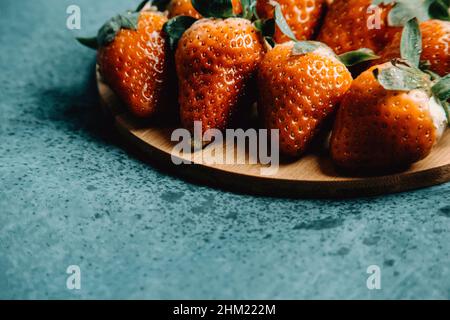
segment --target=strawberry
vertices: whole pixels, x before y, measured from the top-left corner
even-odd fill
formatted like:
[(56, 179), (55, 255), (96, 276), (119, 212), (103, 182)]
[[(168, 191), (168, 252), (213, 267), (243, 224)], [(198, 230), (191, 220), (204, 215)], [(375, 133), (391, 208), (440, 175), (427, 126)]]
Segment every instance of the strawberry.
[[(193, 17), (197, 19), (201, 19), (201, 15), (196, 11), (192, 5), (191, 0), (172, 0), (168, 7), (169, 15), (169, 19), (178, 16), (188, 16)], [(236, 15), (242, 12), (240, 0), (232, 0), (233, 7), (233, 11)]]
[[(312, 38), (316, 31), (325, 8), (325, 0), (278, 0), (278, 2), (289, 26), (298, 40), (307, 40)], [(256, 9), (259, 16), (264, 19), (269, 19), (274, 17), (274, 8), (272, 0), (257, 0)], [(290, 40), (278, 27), (275, 32), (274, 39), (276, 43), (282, 43)]]
[(366, 60), (374, 58), (373, 54), (365, 49), (337, 57), (329, 47), (320, 43), (307, 41), (294, 43), (293, 41), (277, 45), (274, 49), (267, 53), (260, 67), (258, 76), (259, 96), (259, 112), (266, 129), (279, 129), (280, 139), (280, 151), (287, 156), (296, 157), (304, 153), (325, 122), (334, 112), (352, 83), (352, 77), (345, 64), (351, 65)]
[(144, 118), (152, 116), (165, 108), (165, 91), (169, 80), (168, 71), (168, 60), (166, 56), (166, 42), (162, 34), (162, 28), (168, 17), (159, 12), (148, 10), (140, 11), (145, 3), (144, 3), (134, 12), (127, 12), (117, 16), (108, 21), (100, 30), (97, 37), (88, 39), (84, 38), (77, 39), (83, 44), (98, 50), (97, 61), (102, 78), (113, 90), (128, 107), (133, 115)]
[[(237, 115), (249, 108), (251, 104), (248, 94), (260, 62), (263, 58), (265, 46), (261, 35), (250, 20), (234, 16), (231, 1), (215, 0), (192, 1), (197, 11), (205, 17), (216, 17), (202, 19), (198, 21), (187, 17), (177, 17), (171, 20), (166, 24), (165, 29), (169, 36), (172, 47), (176, 49), (175, 56), (175, 62), (179, 83), (179, 101), (182, 126), (193, 131), (195, 121), (201, 121), (203, 132), (212, 129), (224, 130), (229, 127)], [(245, 6), (243, 15), (249, 16), (249, 7)]]
[(200, 20), (188, 29), (181, 39), (176, 54), (176, 65), (180, 89), (179, 103), (181, 108), (181, 116), (182, 124), (189, 129), (195, 121), (203, 121), (204, 130), (214, 128), (222, 130), (226, 128), (237, 111), (247, 88), (263, 56), (264, 51), (262, 42), (250, 21), (239, 18), (230, 18), (223, 20)]
[(433, 79), (430, 75), (419, 70), (420, 50), (420, 36), (418, 20), (411, 20), (407, 25), (403, 33), (402, 48), (402, 60), (397, 60), (373, 67), (361, 74), (353, 83), (349, 91), (345, 96), (339, 109), (335, 123), (331, 140), (331, 155), (335, 163), (340, 167), (350, 170), (361, 170), (370, 171), (389, 170), (406, 167), (428, 156), (434, 146), (442, 135), (447, 125), (448, 110), (446, 101), (450, 96), (450, 77)]
[(178, 16), (190, 16), (200, 20), (201, 16), (193, 7), (191, 3), (191, 0), (172, 0), (169, 5), (168, 8), (169, 14), (169, 18), (172, 18)]
[[(429, 62), (429, 69), (434, 72), (435, 72), (441, 76), (444, 76), (450, 72), (450, 22), (438, 20), (431, 20), (420, 23), (420, 29), (422, 33), (423, 41), (422, 53), (421, 60)], [(380, 53), (381, 59), (375, 63), (380, 64), (400, 57), (400, 51), (401, 35), (400, 33), (395, 36), (393, 41), (384, 49)]]
[(389, 43), (397, 33), (401, 31), (400, 27), (408, 20), (413, 17), (418, 16), (423, 20), (427, 20), (429, 8), (432, 1), (390, 0), (334, 0), (329, 9), (317, 39), (327, 44), (338, 54), (363, 47), (371, 49), (377, 53)]

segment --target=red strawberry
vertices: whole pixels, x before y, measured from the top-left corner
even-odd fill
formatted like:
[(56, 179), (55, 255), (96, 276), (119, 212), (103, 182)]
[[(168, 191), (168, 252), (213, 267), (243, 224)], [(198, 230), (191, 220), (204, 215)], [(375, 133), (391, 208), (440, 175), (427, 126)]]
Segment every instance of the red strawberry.
[(168, 8), (169, 14), (169, 18), (172, 18), (178, 16), (189, 16), (193, 17), (197, 19), (201, 18), (201, 16), (193, 7), (191, 3), (191, 0), (172, 0), (169, 5)]
[[(229, 127), (238, 114), (250, 108), (251, 102), (249, 97), (253, 91), (251, 87), (259, 64), (263, 57), (265, 47), (260, 33), (250, 20), (235, 16), (231, 0), (192, 1), (197, 11), (206, 17), (216, 17), (202, 19), (198, 21), (188, 17), (177, 17), (169, 21), (164, 28), (169, 36), (172, 47), (176, 48), (175, 61), (179, 83), (179, 99), (181, 122), (185, 128), (193, 130), (195, 121), (201, 121), (204, 132), (210, 129), (216, 129), (223, 130)], [(243, 16), (250, 17), (251, 13), (250, 2), (243, 6)]]
[[(424, 61), (428, 61), (430, 65), (430, 70), (435, 72), (443, 77), (450, 72), (450, 22), (438, 20), (430, 20), (421, 23), (420, 27), (423, 39), (422, 54), (421, 59)], [(393, 59), (400, 57), (400, 51), (401, 35), (400, 33), (395, 36), (393, 41), (382, 51), (380, 53), (381, 59), (375, 63), (379, 64)]]
[(334, 161), (338, 166), (348, 169), (357, 170), (382, 170), (408, 166), (428, 156), (444, 131), (448, 122), (446, 117), (447, 109), (446, 101), (450, 96), (450, 77), (434, 80), (427, 74), (418, 69), (420, 54), (420, 47), (419, 27), (417, 21), (411, 20), (405, 28), (403, 47), (403, 58), (405, 62), (396, 61), (373, 67), (360, 75), (354, 82), (345, 97), (338, 112), (331, 141), (331, 154)]
[[(394, 35), (401, 29), (389, 26), (388, 21), (388, 15), (393, 5), (380, 5), (378, 10), (371, 6), (373, 0), (335, 0), (330, 6), (317, 40), (325, 43), (332, 48), (335, 52), (339, 54), (363, 47), (371, 49), (378, 53), (385, 45), (391, 41)], [(375, 25), (379, 17), (379, 26)]]
[[(373, 57), (367, 55), (367, 51), (355, 52), (339, 57), (334, 54), (331, 49), (320, 43), (307, 41), (298, 43), (290, 42), (276, 46), (273, 50), (267, 53), (259, 69), (258, 81), (260, 94), (258, 106), (263, 122), (268, 129), (279, 129), (280, 137), (280, 149), (282, 153), (289, 156), (296, 157), (304, 153), (324, 123), (335, 111), (352, 82), (351, 74), (341, 60), (347, 60), (348, 65)], [(354, 60), (350, 63), (350, 56)]]
[(101, 28), (97, 37), (90, 39), (79, 39), (81, 43), (98, 49), (97, 61), (102, 78), (125, 103), (133, 114), (139, 117), (149, 117), (165, 109), (165, 101), (167, 86), (169, 80), (168, 69), (168, 60), (166, 56), (166, 42), (161, 33), (163, 25), (167, 20), (166, 16), (159, 12), (146, 10), (141, 12), (128, 12), (113, 18)]
[(374, 70), (392, 67), (391, 63), (373, 67), (360, 75), (355, 81), (343, 101), (338, 113), (331, 141), (331, 154), (333, 159), (338, 166), (349, 169), (383, 169), (409, 165), (428, 156), (442, 133), (445, 116), (442, 108), (436, 104), (424, 90), (412, 90), (408, 91), (386, 90), (377, 80), (374, 75)]
[[(325, 0), (278, 0), (278, 2), (289, 26), (298, 40), (307, 40), (312, 38), (316, 31), (325, 8)], [(256, 8), (259, 16), (264, 19), (269, 19), (274, 17), (274, 10), (273, 1), (269, 0), (257, 0), (257, 4)], [(275, 32), (274, 39), (276, 43), (282, 43), (290, 40), (278, 27)]]
[(204, 19), (193, 24), (180, 39), (176, 53), (176, 65), (180, 89), (179, 100), (182, 124), (187, 128), (192, 129), (195, 121), (202, 121), (204, 131), (213, 128), (222, 130), (227, 128), (233, 118), (245, 102), (246, 91), (264, 54), (263, 44), (257, 31), (249, 21), (241, 18), (229, 18), (224, 20), (220, 19)]

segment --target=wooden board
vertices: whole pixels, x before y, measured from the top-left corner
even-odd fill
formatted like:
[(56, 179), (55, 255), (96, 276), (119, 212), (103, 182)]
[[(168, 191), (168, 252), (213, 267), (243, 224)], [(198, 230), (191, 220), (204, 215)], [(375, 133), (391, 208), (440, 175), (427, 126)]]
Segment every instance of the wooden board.
[[(338, 173), (326, 153), (312, 153), (295, 162), (281, 163), (277, 174), (272, 176), (261, 176), (261, 165), (208, 165), (201, 161), (202, 155), (198, 152), (194, 154), (193, 159), (194, 164), (173, 165), (171, 154), (176, 142), (171, 142), (171, 135), (175, 127), (164, 127), (160, 124), (143, 123), (138, 121), (128, 114), (110, 88), (102, 82), (97, 74), (97, 82), (102, 105), (104, 109), (112, 118), (119, 132), (126, 142), (138, 148), (153, 162), (175, 170), (177, 174), (204, 184), (239, 192), (261, 195), (303, 198), (341, 198), (369, 196), (401, 192), (444, 183), (450, 181), (450, 131), (448, 130), (439, 144), (428, 158), (414, 165), (406, 171), (383, 176), (359, 177), (346, 176)], [(192, 157), (184, 157), (190, 161)]]

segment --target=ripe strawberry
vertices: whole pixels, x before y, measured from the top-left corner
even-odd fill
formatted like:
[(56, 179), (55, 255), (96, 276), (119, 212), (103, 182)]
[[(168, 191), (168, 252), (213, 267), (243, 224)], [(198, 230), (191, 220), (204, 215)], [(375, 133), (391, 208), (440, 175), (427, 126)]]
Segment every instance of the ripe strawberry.
[(428, 156), (446, 128), (448, 112), (446, 101), (450, 96), (450, 77), (434, 80), (427, 74), (418, 69), (420, 54), (420, 42), (418, 22), (411, 20), (405, 28), (404, 36), (402, 61), (395, 61), (373, 67), (361, 74), (353, 83), (342, 103), (338, 112), (331, 140), (331, 155), (335, 163), (341, 168), (356, 170), (382, 170), (408, 166)]
[(168, 8), (169, 14), (169, 18), (172, 18), (178, 16), (190, 16), (200, 20), (201, 16), (193, 7), (191, 3), (191, 0), (172, 0), (169, 5)]
[[(391, 41), (394, 36), (400, 29), (395, 27), (391, 27), (388, 23), (388, 15), (393, 6), (392, 4), (386, 5), (380, 4), (378, 10), (371, 6), (373, 0), (335, 0), (330, 6), (317, 40), (325, 43), (329, 46), (338, 54), (364, 47), (379, 52), (385, 45)], [(379, 25), (377, 25), (377, 19), (379, 19)], [(411, 0), (402, 0), (406, 2)]]
[[(194, 8), (192, 4), (191, 0), (172, 0), (168, 7), (169, 15), (169, 19), (178, 16), (190, 16), (194, 18), (199, 19), (202, 17)], [(232, 0), (233, 8), (233, 12), (236, 14), (240, 14), (242, 11), (240, 0)]]
[(103, 79), (121, 99), (135, 116), (142, 117), (149, 117), (163, 110), (165, 106), (166, 87), (169, 80), (168, 69), (168, 60), (166, 56), (166, 42), (161, 33), (163, 25), (167, 21), (167, 17), (159, 12), (146, 10), (139, 12), (128, 12), (114, 17), (101, 28), (96, 38), (86, 39), (79, 39), (80, 42), (98, 50), (97, 62), (99, 67), (99, 71)]
[[(312, 38), (318, 26), (326, 5), (324, 0), (278, 0), (278, 2), (289, 26), (298, 40), (307, 40)], [(274, 17), (274, 7), (271, 0), (257, 0), (256, 9), (259, 16), (264, 19), (269, 19)], [(276, 43), (282, 43), (290, 40), (278, 27), (275, 32), (274, 39)]]
[[(331, 154), (334, 161), (338, 166), (349, 169), (383, 169), (409, 165), (427, 157), (442, 132), (442, 121), (438, 120), (446, 118), (443, 109), (434, 102), (424, 90), (401, 91), (397, 90), (390, 91), (385, 89), (377, 80), (374, 75), (374, 70), (393, 67), (390, 63), (373, 67), (361, 74), (353, 83), (351, 88), (345, 97), (338, 112), (331, 141)], [(433, 118), (433, 114), (438, 114), (438, 118)]]
[[(423, 39), (422, 53), (421, 60), (429, 62), (429, 69), (434, 72), (435, 72), (441, 76), (444, 76), (450, 72), (450, 22), (438, 20), (431, 20), (421, 23), (420, 28)], [(380, 53), (381, 59), (375, 62), (378, 64), (387, 62), (395, 58), (399, 58), (400, 56), (401, 32), (395, 36), (393, 41), (383, 50)]]
[(263, 44), (257, 31), (249, 21), (241, 18), (230, 18), (226, 19), (203, 19), (193, 24), (183, 35), (179, 42), (175, 58), (180, 90), (179, 97), (179, 102), (181, 110), (181, 118), (183, 126), (189, 129), (193, 128), (194, 121), (202, 121), (204, 131), (213, 128), (222, 130), (228, 127), (232, 119), (245, 101), (246, 91), (264, 54)]
[(365, 50), (337, 57), (330, 48), (320, 43), (306, 41), (304, 42), (289, 42), (277, 45), (274, 49), (267, 53), (259, 69), (258, 82), (260, 96), (258, 104), (261, 117), (266, 129), (279, 129), (280, 139), (280, 149), (282, 153), (289, 156), (296, 157), (304, 153), (324, 123), (335, 111), (352, 82), (352, 77), (343, 61), (351, 65), (374, 57)]
[(242, 16), (247, 18), (237, 17), (233, 12), (232, 1), (214, 0), (197, 0), (192, 2), (197, 11), (204, 17), (215, 17), (202, 19), (198, 21), (189, 17), (176, 17), (172, 19), (165, 25), (164, 29), (169, 36), (169, 42), (172, 48), (176, 49), (175, 56), (175, 62), (179, 83), (179, 101), (182, 126), (193, 131), (195, 121), (201, 121), (203, 133), (210, 129), (216, 129), (223, 130), (229, 127), (238, 114), (250, 108), (251, 87), (259, 64), (263, 57), (265, 46), (262, 35), (247, 17), (252, 19), (251, 1), (242, 1), (243, 7)]

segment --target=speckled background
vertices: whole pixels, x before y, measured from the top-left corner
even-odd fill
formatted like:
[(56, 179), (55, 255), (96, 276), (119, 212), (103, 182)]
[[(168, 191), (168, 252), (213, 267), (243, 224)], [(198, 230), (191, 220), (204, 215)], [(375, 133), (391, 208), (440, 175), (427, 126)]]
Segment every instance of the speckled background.
[[(229, 298), (250, 299), (271, 298), (357, 298), (368, 299), (391, 298), (450, 298), (450, 184), (419, 191), (377, 198), (337, 201), (273, 199), (239, 195), (188, 183), (150, 166), (121, 146), (109, 128), (103, 125), (98, 106), (93, 72), (95, 53), (78, 45), (73, 39), (75, 35), (92, 35), (104, 20), (118, 11), (134, 7), (138, 1), (40, 0), (1, 0), (0, 8), (0, 298), (163, 298), (168, 299)], [(78, 4), (82, 11), (82, 30), (76, 32), (66, 29), (66, 9), (69, 4)], [(72, 292), (66, 288), (66, 267), (73, 264), (80, 265), (82, 273), (82, 290)], [(382, 269), (382, 291), (369, 291), (366, 286), (367, 266), (377, 264)]]

